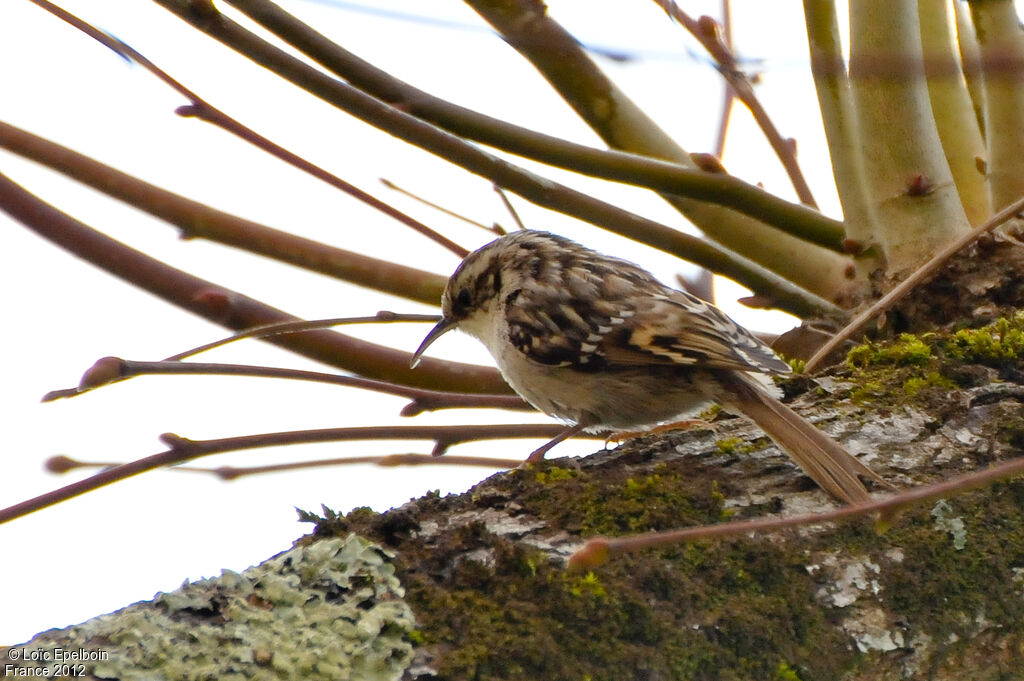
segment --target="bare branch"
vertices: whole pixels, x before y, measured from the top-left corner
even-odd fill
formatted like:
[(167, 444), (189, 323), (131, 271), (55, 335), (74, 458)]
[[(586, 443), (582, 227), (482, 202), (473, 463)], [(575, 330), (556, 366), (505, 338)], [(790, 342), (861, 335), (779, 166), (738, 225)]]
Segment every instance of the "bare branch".
[[(87, 478), (0, 510), (0, 524), (144, 472), (214, 454), (238, 450), (317, 442), (371, 440), (431, 440), (435, 442), (434, 455), (441, 455), (450, 446), (476, 440), (516, 438), (551, 438), (565, 431), (563, 426), (555, 424), (513, 424), (507, 425), (425, 426), (340, 428), (318, 430), (281, 432), (207, 440), (190, 440), (171, 433), (165, 433), (159, 437), (170, 449), (141, 459), (101, 471)], [(593, 440), (597, 435), (579, 435)]]
[(740, 68), (731, 48), (723, 38), (718, 25), (712, 18), (705, 16), (696, 21), (672, 0), (654, 0), (667, 14), (685, 27), (701, 44), (715, 61), (721, 74), (734, 95), (747, 107), (783, 166), (801, 202), (812, 207), (817, 207), (809, 186), (797, 162), (794, 145), (790, 139), (783, 137), (757, 97), (750, 79)]
[(1024, 456), (984, 470), (958, 476), (936, 484), (920, 486), (880, 500), (840, 507), (830, 511), (777, 518), (764, 518), (660, 532), (655, 532), (620, 538), (592, 538), (569, 559), (570, 569), (591, 569), (622, 553), (691, 541), (813, 525), (874, 515), (878, 515), (883, 526), (891, 522), (901, 511), (916, 505), (966, 492), (1024, 472)]
[[(264, 324), (300, 320), (256, 300), (169, 266), (96, 231), (44, 202), (4, 176), (0, 174), (0, 208), (34, 232), (112, 274), (163, 299), (228, 328), (243, 329)], [(413, 372), (409, 367), (411, 354), (330, 331), (309, 331), (304, 333), (270, 337), (267, 341), (319, 361), (368, 377), (433, 389), (445, 388), (453, 391), (498, 394), (511, 392), (495, 369), (488, 367), (446, 362), (428, 358)]]
[[(434, 230), (348, 182), (332, 174), (254, 131), (215, 107), (172, 77), (132, 47), (110, 36), (105, 36), (104, 44), (110, 47), (113, 43), (119, 53), (137, 63), (190, 101), (190, 105), (179, 107), (176, 112), (183, 117), (195, 117), (219, 127), (256, 147), (338, 189), (432, 240), (444, 247), (461, 258), (468, 254), (468, 250), (448, 239)], [(102, 33), (77, 17), (55, 7), (45, 0), (31, 0), (71, 25), (97, 39)]]
[(991, 231), (1014, 217), (1019, 217), (1024, 208), (1024, 198), (1021, 198), (998, 213), (985, 223), (975, 228), (948, 244), (891, 291), (858, 315), (826, 343), (819, 348), (806, 364), (805, 371), (810, 374), (819, 369), (827, 358), (843, 343), (860, 330), (863, 326), (883, 313), (904, 297), (912, 290), (932, 276), (942, 265), (958, 252), (984, 234)]
[(388, 382), (357, 377), (294, 369), (253, 365), (167, 361), (139, 361), (110, 357), (99, 359), (83, 376), (78, 388), (49, 392), (42, 401), (51, 401), (58, 398), (76, 396), (95, 389), (141, 375), (214, 375), (260, 377), (308, 381), (362, 389), (409, 398), (411, 402), (402, 409), (401, 416), (413, 416), (423, 412), (451, 408), (491, 408), (528, 410), (533, 408), (517, 396), (458, 393), (420, 389)]
[[(180, 465), (169, 468), (168, 472), (180, 472), (212, 474), (226, 481), (230, 481), (250, 475), (319, 468), (363, 464), (373, 464), (383, 467), (416, 466), (426, 465), (439, 466), (475, 466), (493, 468), (515, 468), (523, 463), (521, 459), (494, 458), (479, 456), (446, 455), (439, 457), (427, 454), (406, 453), (376, 456), (359, 456), (306, 461), (248, 467), (225, 466), (214, 468), (187, 466)], [(90, 468), (106, 468), (123, 465), (117, 462), (101, 462), (81, 461), (65, 456), (50, 457), (45, 466), (50, 472), (61, 473)]]
[(223, 212), (168, 191), (103, 164), (91, 158), (0, 121), (0, 147), (51, 168), (180, 228), (183, 239), (201, 238), (235, 247), (370, 288), (431, 305), (439, 303), (447, 277), (345, 250), (301, 237)]

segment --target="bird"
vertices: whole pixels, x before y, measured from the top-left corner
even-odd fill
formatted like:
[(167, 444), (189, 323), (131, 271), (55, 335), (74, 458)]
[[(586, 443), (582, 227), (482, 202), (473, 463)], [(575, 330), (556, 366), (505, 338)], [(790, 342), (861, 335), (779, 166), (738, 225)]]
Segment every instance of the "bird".
[(448, 280), (441, 300), (442, 316), (413, 354), (413, 368), (430, 345), (456, 328), (483, 342), (507, 383), (531, 406), (567, 424), (567, 429), (529, 455), (527, 462), (539, 462), (554, 445), (581, 432), (621, 431), (649, 428), (697, 411), (712, 403), (750, 418), (824, 490), (845, 503), (866, 503), (872, 498), (859, 476), (889, 486), (880, 476), (780, 400), (771, 379), (792, 369), (763, 342), (707, 301), (665, 285), (639, 265), (598, 252), (557, 234), (523, 229), (502, 236), (467, 255)]

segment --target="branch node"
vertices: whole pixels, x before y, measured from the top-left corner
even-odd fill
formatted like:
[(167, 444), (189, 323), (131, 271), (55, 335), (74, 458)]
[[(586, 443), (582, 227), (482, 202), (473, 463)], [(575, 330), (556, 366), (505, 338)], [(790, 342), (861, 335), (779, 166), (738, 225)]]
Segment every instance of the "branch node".
[(728, 174), (721, 161), (716, 155), (708, 153), (703, 153), (695, 152), (690, 154), (690, 158), (699, 169), (712, 174)]
[(242, 472), (238, 468), (230, 466), (223, 466), (212, 470), (213, 473), (223, 480), (228, 481), (234, 480), (242, 475)]
[(108, 356), (100, 359), (83, 374), (78, 387), (78, 391), (85, 391), (115, 382), (124, 376), (124, 359)]
[(195, 442), (189, 439), (173, 433), (168, 432), (162, 434), (158, 437), (159, 441), (166, 445), (173, 451), (180, 454), (185, 454), (195, 449)]
[(418, 398), (412, 400), (400, 410), (399, 415), (403, 417), (413, 417), (423, 413), (429, 410), (422, 399)]
[(47, 459), (44, 465), (46, 471), (58, 474), (62, 474), (82, 466), (81, 462), (64, 455), (56, 455)]
[(209, 314), (213, 315), (222, 322), (230, 318), (232, 312), (233, 304), (232, 296), (226, 291), (222, 289), (204, 289), (197, 292), (192, 298), (192, 302), (203, 309)]
[(854, 239), (846, 238), (841, 242), (841, 246), (844, 252), (853, 255), (860, 255), (864, 250), (864, 246), (863, 242)]
[(925, 174), (915, 174), (908, 182), (906, 192), (907, 196), (925, 196), (931, 194), (935, 189), (935, 184)]
[(200, 106), (194, 103), (183, 105), (175, 108), (174, 113), (179, 116), (185, 118), (189, 118), (193, 117), (198, 118), (203, 118), (203, 112)]

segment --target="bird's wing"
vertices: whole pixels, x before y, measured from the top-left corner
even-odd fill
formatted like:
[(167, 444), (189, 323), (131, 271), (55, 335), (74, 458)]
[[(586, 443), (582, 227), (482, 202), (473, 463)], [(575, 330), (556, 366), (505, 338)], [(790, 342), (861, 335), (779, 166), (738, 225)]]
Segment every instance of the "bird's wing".
[(540, 286), (513, 292), (503, 302), (510, 341), (517, 350), (538, 363), (553, 366), (569, 366), (584, 371), (599, 371), (629, 366), (693, 366), (702, 368), (753, 371), (774, 374), (789, 372), (789, 367), (762, 342), (730, 319), (718, 309), (691, 295), (664, 287), (651, 279), (633, 280), (603, 272), (557, 288)]
[(622, 330), (608, 337), (603, 345), (605, 356), (610, 364), (673, 364), (706, 368), (754, 371), (770, 374), (788, 373), (790, 369), (770, 348), (715, 307), (691, 295), (676, 290), (643, 298), (637, 305), (636, 312), (622, 326)]

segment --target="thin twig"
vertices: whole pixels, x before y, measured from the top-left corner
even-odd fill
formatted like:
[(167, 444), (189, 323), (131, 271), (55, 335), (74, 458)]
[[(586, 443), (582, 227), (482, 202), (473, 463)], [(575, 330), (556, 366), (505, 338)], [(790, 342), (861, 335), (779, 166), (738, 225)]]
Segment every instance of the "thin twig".
[(517, 226), (519, 230), (526, 230), (527, 228), (503, 188), (499, 184), (494, 184), (493, 189), (498, 195), (503, 205)]
[(454, 211), (429, 200), (406, 189), (399, 186), (390, 180), (382, 177), (378, 179), (385, 187), (410, 198), (430, 208), (461, 221), (489, 232), (503, 234), (503, 231), (497, 231), (493, 226), (489, 226)]
[[(0, 173), (0, 209), (36, 233), (109, 273), (184, 309), (228, 328), (243, 329), (270, 323), (300, 320), (257, 300), (181, 271), (127, 246), (74, 219), (31, 194)], [(498, 394), (512, 392), (494, 368), (425, 358), (415, 372), (409, 368), (411, 353), (383, 346), (332, 331), (321, 330), (289, 335), (269, 337), (267, 341), (329, 365), (364, 376), (432, 389)]]
[(468, 250), (427, 226), (352, 184), (334, 175), (254, 131), (215, 107), (172, 77), (132, 47), (113, 37), (105, 34), (89, 24), (44, 0), (30, 0), (37, 5), (141, 66), (190, 101), (190, 105), (179, 107), (175, 112), (184, 117), (195, 117), (221, 128), (279, 159), (348, 194), (439, 244), (461, 258), (468, 254)]
[(857, 316), (820, 348), (807, 362), (805, 371), (811, 373), (821, 368), (822, 364), (840, 345), (851, 337), (870, 321), (889, 309), (912, 290), (935, 274), (939, 268), (958, 252), (985, 234), (1011, 219), (1018, 216), (1024, 208), (1023, 197), (1000, 211), (983, 224), (965, 233), (950, 243), (879, 300)]
[(880, 500), (840, 507), (826, 512), (803, 514), (780, 518), (763, 518), (659, 532), (653, 532), (620, 538), (593, 538), (569, 558), (569, 567), (575, 569), (590, 569), (603, 563), (612, 557), (626, 552), (698, 540), (771, 531), (793, 527), (800, 527), (878, 514), (880, 523), (886, 524), (908, 507), (972, 490), (1024, 472), (1024, 456), (984, 470), (957, 476), (935, 484), (919, 486)]
[[(494, 468), (515, 468), (524, 462), (520, 459), (494, 458), (479, 456), (449, 455), (438, 457), (427, 454), (408, 453), (374, 456), (357, 456), (345, 458), (337, 458), (248, 467), (225, 466), (214, 468), (178, 465), (168, 468), (168, 472), (182, 472), (208, 474), (213, 474), (224, 480), (229, 481), (250, 475), (316, 468), (363, 464), (374, 464), (381, 467), (416, 466), (424, 465), (445, 466), (474, 466)], [(62, 455), (51, 457), (46, 463), (46, 470), (55, 473), (64, 473), (76, 470), (98, 468), (104, 469), (124, 465), (119, 462), (104, 462), (82, 461)]]
[[(195, 367), (231, 366), (225, 364), (215, 365), (188, 364), (190, 368), (178, 369), (173, 368), (175, 362), (247, 338), (257, 339), (280, 335), (327, 328), (331, 326), (353, 324), (399, 322), (424, 322), (435, 323), (440, 318), (435, 315), (402, 315), (382, 310), (376, 315), (368, 317), (349, 317), (294, 321), (273, 323), (256, 326), (232, 335), (176, 354), (166, 358), (160, 363), (133, 362), (113, 357), (107, 357), (97, 361), (84, 375), (77, 387), (54, 390), (45, 394), (41, 401), (46, 402), (77, 396), (102, 386), (121, 381), (145, 373), (241, 373), (229, 371), (200, 370)], [(311, 376), (334, 376), (315, 372), (294, 372), (308, 374), (312, 377), (304, 380), (317, 380)], [(258, 367), (269, 372), (288, 372), (291, 370), (266, 367)], [(152, 370), (146, 370), (142, 365), (148, 365)], [(162, 368), (153, 368), (158, 365)]]
[(716, 22), (708, 16), (695, 20), (671, 0), (654, 0), (666, 13), (686, 28), (701, 44), (715, 61), (720, 72), (739, 99), (746, 105), (785, 169), (801, 202), (808, 206), (817, 207), (813, 195), (797, 161), (792, 140), (783, 137), (758, 99), (749, 78), (739, 67), (738, 62), (730, 47), (722, 38)]
[[(171, 433), (162, 434), (159, 439), (170, 448), (150, 456), (104, 470), (84, 479), (0, 510), (0, 524), (141, 473), (205, 456), (238, 450), (318, 442), (368, 440), (431, 440), (435, 442), (433, 456), (443, 454), (450, 446), (476, 440), (518, 438), (548, 439), (565, 431), (564, 426), (557, 424), (511, 424), (505, 425), (425, 426), (342, 428), (271, 433), (207, 440), (190, 440)], [(595, 440), (598, 436), (581, 434), (576, 436)]]
[[(725, 151), (726, 143), (731, 115), (736, 97), (735, 89), (726, 81), (723, 88), (723, 100), (720, 121), (714, 149), (716, 157), (723, 158)], [(722, 39), (727, 49), (731, 52), (733, 48), (732, 34), (731, 7), (730, 0), (721, 0), (722, 22)]]
[(300, 380), (363, 389), (408, 398), (413, 400), (401, 410), (401, 416), (413, 416), (423, 412), (451, 408), (533, 409), (518, 396), (459, 393), (420, 389), (384, 381), (320, 372), (254, 365), (168, 361), (157, 362), (128, 360), (112, 357), (99, 359), (84, 375), (78, 388), (51, 392), (43, 398), (44, 403), (62, 397), (69, 397), (141, 375), (226, 375)]

